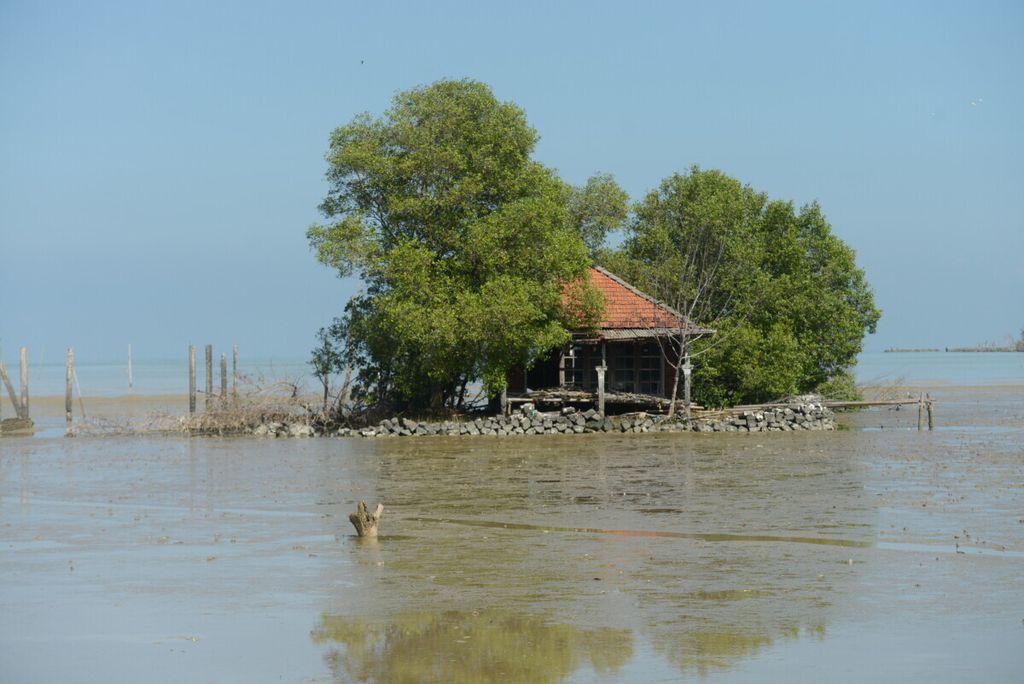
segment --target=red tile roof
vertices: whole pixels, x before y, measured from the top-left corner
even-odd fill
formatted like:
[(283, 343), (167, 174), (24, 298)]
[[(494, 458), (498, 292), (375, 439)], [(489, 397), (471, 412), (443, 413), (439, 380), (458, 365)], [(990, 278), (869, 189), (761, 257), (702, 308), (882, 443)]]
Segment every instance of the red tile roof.
[(603, 329), (672, 328), (676, 329), (686, 327), (685, 319), (672, 309), (633, 287), (613, 274), (599, 267), (593, 266), (589, 270), (590, 283), (605, 295), (605, 315), (599, 326)]

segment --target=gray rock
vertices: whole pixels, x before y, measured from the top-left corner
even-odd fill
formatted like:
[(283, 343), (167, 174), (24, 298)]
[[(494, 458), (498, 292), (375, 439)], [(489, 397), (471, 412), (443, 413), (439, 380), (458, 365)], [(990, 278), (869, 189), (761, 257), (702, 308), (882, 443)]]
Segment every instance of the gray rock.
[(304, 424), (293, 424), (289, 429), (289, 435), (292, 437), (311, 437), (315, 436), (314, 430), (311, 426)]

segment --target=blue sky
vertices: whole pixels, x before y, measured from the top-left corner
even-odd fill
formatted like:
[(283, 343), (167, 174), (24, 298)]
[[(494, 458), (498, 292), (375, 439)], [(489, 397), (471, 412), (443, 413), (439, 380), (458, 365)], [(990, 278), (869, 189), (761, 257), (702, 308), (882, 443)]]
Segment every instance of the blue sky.
[(866, 347), (954, 345), (1003, 340), (1024, 325), (1024, 3), (795, 3), (431, 3), (25, 2), (2, 0), (0, 10), (0, 341), (8, 361), (22, 344), (55, 359), (70, 344), (82, 360), (119, 359), (131, 342), (137, 358), (178, 357), (189, 343), (237, 344), (251, 357), (305, 357), (317, 328), (339, 312), (354, 287), (315, 262), (303, 237), (326, 190), (324, 156), (329, 132), (362, 111), (382, 112), (396, 91), (444, 78), (473, 77), (489, 84), (499, 98), (519, 104), (542, 137), (535, 156), (575, 184), (597, 171), (611, 171), (635, 200), (669, 174), (694, 164), (721, 169), (773, 197), (820, 202), (836, 233), (855, 249), (885, 315)]

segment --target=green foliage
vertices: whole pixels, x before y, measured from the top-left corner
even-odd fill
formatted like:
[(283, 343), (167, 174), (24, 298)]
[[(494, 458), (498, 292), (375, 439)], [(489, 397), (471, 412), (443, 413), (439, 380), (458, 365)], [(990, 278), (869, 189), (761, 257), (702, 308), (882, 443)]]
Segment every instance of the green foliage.
[[(457, 406), (467, 383), (481, 378), (492, 395), (503, 387), (508, 368), (529, 363), (568, 339), (566, 310), (562, 307), (563, 289), (583, 277), (590, 262), (578, 225), (606, 225), (599, 220), (583, 220), (587, 211), (570, 214), (571, 199), (580, 196), (530, 156), (538, 137), (516, 105), (497, 101), (485, 85), (470, 80), (442, 81), (395, 95), (392, 106), (380, 120), (365, 113), (332, 133), (328, 156), (330, 190), (320, 209), (332, 223), (311, 226), (306, 234), (319, 260), (344, 275), (359, 275), (367, 285), (366, 293), (349, 304), (347, 317), (363, 396), (401, 408)], [(592, 298), (571, 287), (581, 300), (568, 308), (596, 321)]]
[(332, 376), (344, 370), (350, 364), (352, 351), (349, 344), (348, 319), (335, 318), (327, 327), (323, 327), (318, 330), (316, 337), (318, 344), (311, 352), (309, 363), (314, 375), (322, 385), (323, 393), (323, 409), (327, 410)]
[[(718, 335), (695, 343), (694, 399), (708, 406), (767, 401), (780, 396), (810, 391), (847, 371), (859, 353), (864, 332), (873, 332), (880, 315), (862, 271), (856, 266), (853, 251), (833, 234), (817, 203), (795, 210), (791, 202), (774, 201), (718, 171), (704, 171), (694, 166), (687, 174), (674, 174), (638, 203), (622, 249), (601, 255), (608, 268), (671, 304), (700, 302), (701, 306), (687, 308), (697, 323), (717, 328)], [(692, 272), (693, 261), (706, 258), (721, 254), (713, 278), (696, 291), (694, 279), (679, 274)]]
[(629, 213), (628, 195), (616, 182), (611, 174), (599, 173), (591, 177), (583, 187), (573, 188), (570, 193), (568, 207), (572, 222), (583, 239), (591, 256), (596, 255), (603, 246), (608, 233), (622, 227)]
[(843, 370), (838, 372), (830, 379), (816, 387), (814, 391), (827, 399), (837, 401), (858, 401), (863, 399), (863, 396), (855, 381), (852, 373), (848, 370)]

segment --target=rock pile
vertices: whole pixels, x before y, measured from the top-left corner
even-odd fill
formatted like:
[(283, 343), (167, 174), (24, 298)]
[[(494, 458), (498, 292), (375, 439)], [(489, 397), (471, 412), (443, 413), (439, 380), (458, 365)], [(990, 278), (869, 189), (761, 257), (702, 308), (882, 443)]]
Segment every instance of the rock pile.
[(406, 417), (385, 419), (376, 425), (358, 429), (342, 428), (335, 433), (339, 436), (384, 437), (484, 435), (488, 436), (511, 435), (649, 432), (773, 432), (835, 429), (834, 414), (819, 403), (808, 402), (756, 411), (742, 411), (715, 418), (667, 421), (664, 416), (641, 413), (605, 417), (593, 409), (582, 411), (567, 406), (558, 412), (538, 412), (533, 404), (525, 404), (511, 416), (492, 416), (463, 421), (423, 422)]
[(276, 421), (273, 422), (261, 424), (252, 430), (252, 434), (256, 436), (267, 437), (313, 437), (319, 435), (313, 427), (305, 423), (285, 423)]

